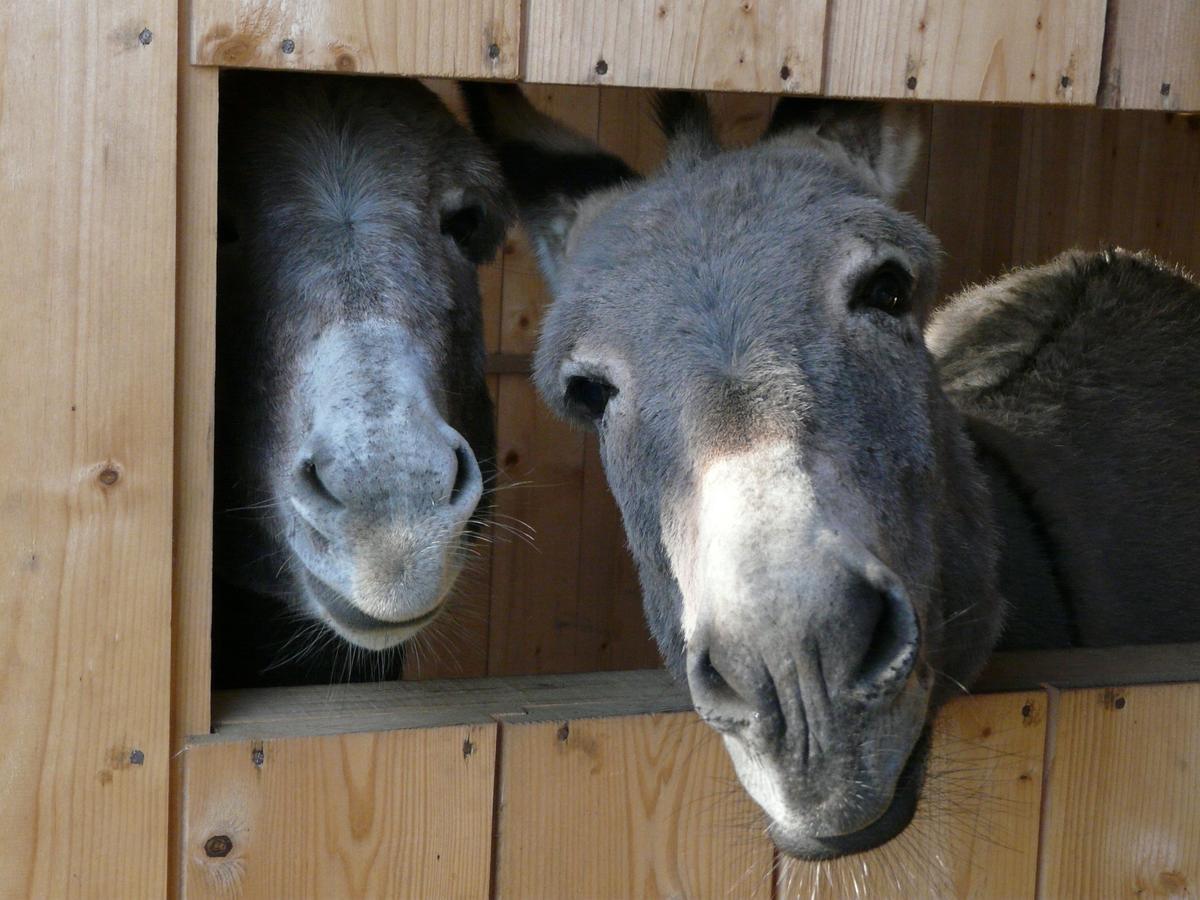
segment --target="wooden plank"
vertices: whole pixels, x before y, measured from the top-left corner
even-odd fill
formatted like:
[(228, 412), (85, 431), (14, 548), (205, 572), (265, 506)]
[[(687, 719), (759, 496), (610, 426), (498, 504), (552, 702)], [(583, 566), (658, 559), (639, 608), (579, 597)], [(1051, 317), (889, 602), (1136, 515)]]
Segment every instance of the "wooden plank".
[(0, 256), (0, 304), (5, 328), (0, 360), (0, 622), (0, 783), (4, 791), (0, 806), (0, 885), (5, 896), (137, 897), (161, 894), (166, 884), (170, 689), (172, 466), (177, 12), (173, 0), (147, 0), (139, 4), (100, 0), (87, 4), (11, 3), (0, 5), (0, 181), (4, 249)]
[(592, 0), (564, 3), (553, 0), (526, 0), (528, 18), (524, 78), (536, 82), (739, 91), (815, 93), (819, 91), (826, 10), (826, 0), (738, 0), (713, 4), (698, 0), (632, 0), (621, 4)]
[(994, 654), (972, 690), (975, 694), (1031, 689), (1046, 685), (1063, 689), (1177, 682), (1200, 681), (1200, 644), (1165, 644), (1140, 646), (1006, 652)]
[[(591, 717), (688, 710), (692, 706), (687, 690), (662, 670), (502, 677), (414, 682), (391, 682), (259, 689), (216, 692), (213, 698), (215, 739), (287, 737), (478, 723), (497, 719), (535, 721), (584, 715)], [(211, 739), (206, 736), (194, 736), (193, 744)]]
[(201, 65), (342, 72), (356, 72), (452, 78), (516, 78), (519, 73), (521, 16), (519, 0), (368, 0), (355, 4), (331, 2), (288, 3), (283, 0), (193, 0), (191, 22), (191, 62)]
[(179, 60), (176, 270), (174, 545), (171, 671), (171, 803), (170, 882), (174, 895), (182, 896), (183, 760), (179, 754), (189, 734), (208, 732), (210, 724), (212, 581), (214, 396), (215, 355), (218, 102), (218, 71), (190, 66), (181, 52)]
[(769, 897), (773, 850), (761, 833), (760, 817), (748, 796), (736, 784), (729, 760), (718, 736), (691, 713), (504, 726), (499, 782), (494, 893), (497, 898), (570, 897)]
[(187, 751), (186, 896), (191, 897), (481, 897), (487, 895), (491, 861), (492, 806), (496, 755), (496, 725), (473, 726), (257, 742), (243, 741), (190, 746)]
[(1200, 882), (1200, 823), (1196, 803), (1200, 790), (1200, 684), (1065, 692), (1060, 699), (1044, 810), (1041, 897), (1193, 896)]
[(999, 274), (1011, 263), (1014, 222), (1017, 212), (1015, 201), (1023, 111), (1015, 108), (1001, 108), (976, 105), (935, 105), (932, 112), (925, 221), (942, 243), (945, 251), (940, 287), (943, 296), (950, 296), (972, 284)]
[(1099, 98), (1103, 106), (1128, 109), (1200, 110), (1200, 5), (1192, 0), (1109, 0), (1104, 59)]
[[(859, 897), (974, 897), (1003, 899), (1034, 896), (1037, 873), (1042, 770), (1047, 722), (1047, 697), (1040, 692), (961, 698), (947, 705), (936, 723), (926, 786), (913, 823), (893, 841), (868, 853), (816, 864), (784, 860), (777, 877), (779, 898), (822, 896)], [(1053, 894), (1049, 896), (1102, 896), (1098, 894)]]
[(1071, 109), (1029, 109), (940, 106), (934, 108), (926, 221), (947, 250), (941, 288), (950, 295), (968, 284), (993, 278), (1011, 266), (1038, 264), (1071, 247), (1095, 249), (1112, 244), (1149, 251), (1194, 271), (1200, 268), (1200, 207), (1194, 201), (1200, 194), (1200, 127), (1195, 119), (1158, 113)]
[(830, 7), (823, 92), (834, 96), (993, 101), (1031, 103), (1094, 104), (1099, 81), (1105, 18), (1105, 0), (1065, 0), (1055, 3), (1009, 5), (988, 0), (909, 0), (899, 3), (876, 0), (837, 0)]

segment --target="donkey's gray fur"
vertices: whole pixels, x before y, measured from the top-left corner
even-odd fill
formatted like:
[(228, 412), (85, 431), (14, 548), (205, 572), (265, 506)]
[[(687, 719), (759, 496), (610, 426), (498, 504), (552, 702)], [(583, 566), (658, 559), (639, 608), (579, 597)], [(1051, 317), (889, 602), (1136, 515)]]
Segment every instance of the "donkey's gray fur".
[(486, 467), (494, 454), (493, 426), (486, 384), (476, 264), (492, 254), (510, 222), (510, 209), (499, 168), (482, 145), (456, 122), (437, 97), (415, 81), (363, 78), (347, 79), (230, 72), (222, 82), (220, 324), (218, 502), (217, 559), (219, 573), (235, 583), (284, 597), (300, 612), (324, 622), (354, 644), (375, 650), (394, 645), (417, 631), (439, 611), (466, 553), (483, 479), (477, 457)]
[(537, 354), (536, 378), (544, 398), (562, 414), (597, 429), (605, 468), (639, 567), (647, 616), (668, 664), (689, 685), (699, 713), (722, 733), (743, 784), (769, 815), (774, 840), (788, 853), (815, 858), (857, 852), (890, 839), (909, 823), (921, 785), (930, 724), (939, 705), (977, 675), (1005, 627), (1012, 646), (1197, 639), (1200, 617), (1189, 597), (1200, 571), (1200, 556), (1188, 550), (1200, 537), (1200, 438), (1192, 414), (1200, 386), (1200, 299), (1195, 284), (1128, 254), (1069, 256), (956, 299), (923, 334), (936, 289), (938, 245), (920, 222), (890, 206), (915, 157), (917, 134), (903, 111), (867, 105), (781, 102), (766, 139), (748, 150), (720, 151), (700, 100), (672, 94), (660, 106), (671, 144), (667, 164), (646, 182), (532, 110), (514, 88), (467, 89), (475, 127), (495, 145), (554, 293)]

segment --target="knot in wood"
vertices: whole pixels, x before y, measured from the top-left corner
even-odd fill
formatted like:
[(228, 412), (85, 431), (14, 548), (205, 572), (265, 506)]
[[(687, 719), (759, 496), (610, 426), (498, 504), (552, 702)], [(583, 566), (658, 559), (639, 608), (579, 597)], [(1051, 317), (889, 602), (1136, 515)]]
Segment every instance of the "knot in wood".
[(205, 842), (204, 847), (205, 854), (211, 858), (222, 858), (226, 856), (231, 852), (233, 845), (231, 838), (226, 835), (222, 834), (212, 836)]

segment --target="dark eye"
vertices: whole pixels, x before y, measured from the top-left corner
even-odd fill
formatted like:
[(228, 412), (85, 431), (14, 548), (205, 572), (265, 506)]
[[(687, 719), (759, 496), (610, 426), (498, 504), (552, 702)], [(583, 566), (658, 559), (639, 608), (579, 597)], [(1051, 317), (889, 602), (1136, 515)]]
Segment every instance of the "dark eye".
[(581, 417), (598, 420), (604, 415), (609, 400), (619, 392), (614, 386), (602, 378), (582, 376), (572, 376), (567, 380), (565, 399), (567, 404)]
[(471, 256), (474, 246), (474, 239), (483, 221), (483, 211), (479, 206), (471, 205), (442, 213), (440, 227), (442, 234), (449, 236), (462, 248), (463, 252)]
[(898, 263), (888, 261), (861, 280), (855, 291), (851, 307), (877, 309), (894, 316), (900, 316), (909, 312), (911, 305), (912, 278)]

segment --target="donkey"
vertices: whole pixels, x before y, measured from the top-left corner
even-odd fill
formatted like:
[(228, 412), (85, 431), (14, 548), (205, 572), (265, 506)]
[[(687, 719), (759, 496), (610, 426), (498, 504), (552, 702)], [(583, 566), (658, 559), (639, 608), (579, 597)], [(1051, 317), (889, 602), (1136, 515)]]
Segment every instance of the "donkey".
[(865, 851), (901, 833), (914, 813), (924, 777), (931, 723), (941, 703), (975, 678), (998, 640), (1024, 647), (1199, 639), (1200, 607), (1190, 600), (1200, 575), (1200, 439), (1200, 289), (1152, 262), (1125, 253), (1069, 254), (1041, 269), (1018, 273), (955, 299), (926, 327), (936, 288), (939, 245), (920, 222), (890, 206), (917, 155), (918, 133), (903, 108), (781, 100), (761, 143), (735, 152), (719, 148), (703, 100), (681, 93), (660, 97), (659, 116), (670, 143), (664, 167), (649, 180), (534, 110), (514, 88), (466, 87), (475, 131), (495, 146), (553, 295), (534, 364), (539, 392), (560, 415), (597, 431), (603, 462), (638, 566), (647, 617), (669, 667), (688, 684), (698, 714), (721, 734), (742, 783), (768, 816), (770, 834), (784, 853), (814, 860)]
[[(484, 146), (457, 122), (432, 91), (412, 80), (228, 73), (222, 78), (220, 208), (218, 416), (216, 568), (222, 579), (251, 594), (281, 599), (314, 630), (328, 629), (356, 647), (382, 651), (415, 635), (442, 611), (477, 529), (477, 514), (494, 451), (492, 412), (485, 377), (477, 264), (492, 256), (514, 215), (499, 168)], [(252, 601), (232, 591), (217, 617), (230, 625), (215, 643), (218, 655), (236, 644)]]

